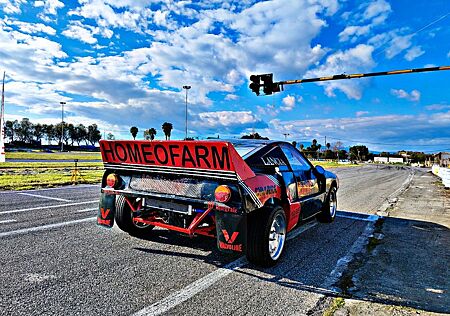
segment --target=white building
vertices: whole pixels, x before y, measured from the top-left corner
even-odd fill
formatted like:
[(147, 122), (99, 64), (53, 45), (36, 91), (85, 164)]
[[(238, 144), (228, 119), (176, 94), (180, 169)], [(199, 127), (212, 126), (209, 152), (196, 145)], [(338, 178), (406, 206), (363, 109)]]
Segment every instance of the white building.
[(374, 157), (374, 162), (377, 163), (402, 163), (404, 162), (404, 158), (386, 157)]

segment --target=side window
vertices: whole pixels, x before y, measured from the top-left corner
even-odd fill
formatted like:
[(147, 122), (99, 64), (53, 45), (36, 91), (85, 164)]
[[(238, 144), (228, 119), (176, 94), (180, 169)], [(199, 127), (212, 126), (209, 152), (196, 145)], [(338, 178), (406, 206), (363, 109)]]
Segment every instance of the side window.
[(310, 164), (295, 150), (290, 148), (287, 146), (281, 145), (282, 150), (285, 155), (287, 158), (291, 166), (294, 171), (309, 171), (311, 168)]
[(262, 168), (267, 167), (279, 167), (280, 171), (288, 170), (288, 162), (282, 150), (278, 145), (273, 145), (275, 146), (265, 149), (263, 152), (255, 154), (248, 158), (246, 160), (250, 167)]
[(276, 166), (281, 168), (279, 169), (286, 169), (288, 168), (288, 164), (285, 156), (279, 146), (275, 146), (268, 151), (268, 152), (261, 156), (261, 163), (266, 166)]

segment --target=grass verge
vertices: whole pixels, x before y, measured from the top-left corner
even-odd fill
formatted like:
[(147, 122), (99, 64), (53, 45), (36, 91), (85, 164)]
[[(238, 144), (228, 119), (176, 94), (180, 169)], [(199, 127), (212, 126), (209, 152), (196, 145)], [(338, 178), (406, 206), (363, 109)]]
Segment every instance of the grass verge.
[(324, 310), (323, 316), (333, 316), (334, 314), (337, 310), (345, 305), (345, 301), (344, 298), (338, 297), (336, 298), (334, 298), (331, 304), (325, 312)]
[[(73, 184), (72, 177), (73, 163), (68, 163), (67, 165), (58, 163), (23, 163), (23, 166), (0, 166), (0, 190), (21, 190), (51, 187)], [(79, 169), (81, 176), (76, 183), (85, 184), (99, 183), (104, 172), (102, 163), (79, 163)], [(11, 163), (16, 165), (18, 163)]]
[(36, 160), (72, 160), (76, 159), (91, 160), (101, 160), (101, 154), (92, 152), (74, 152), (62, 153), (54, 152), (56, 153), (34, 152), (6, 152), (6, 159), (13, 159)]

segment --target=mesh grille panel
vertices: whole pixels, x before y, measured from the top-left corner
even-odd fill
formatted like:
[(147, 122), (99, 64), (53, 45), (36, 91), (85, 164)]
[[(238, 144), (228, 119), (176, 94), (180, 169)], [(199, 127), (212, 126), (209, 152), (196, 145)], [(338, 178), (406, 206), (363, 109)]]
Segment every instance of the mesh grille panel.
[(134, 190), (141, 191), (158, 193), (167, 194), (172, 194), (179, 195), (187, 197), (196, 198), (201, 198), (202, 183), (196, 181), (192, 179), (168, 179), (153, 177), (146, 177), (142, 178), (138, 177), (132, 177), (130, 184), (130, 188)]

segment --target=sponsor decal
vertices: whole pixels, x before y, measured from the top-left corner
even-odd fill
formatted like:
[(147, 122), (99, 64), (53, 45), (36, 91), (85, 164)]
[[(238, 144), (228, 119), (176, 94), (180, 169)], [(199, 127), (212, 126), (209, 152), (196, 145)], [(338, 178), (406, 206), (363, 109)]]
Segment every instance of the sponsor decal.
[(222, 231), (225, 241), (226, 242), (219, 241), (219, 247), (222, 249), (235, 251), (240, 252), (242, 252), (242, 244), (233, 244), (239, 234), (239, 232), (233, 232), (231, 236), (229, 235), (227, 230), (223, 229)]
[(221, 205), (211, 201), (209, 202), (208, 203), (208, 209), (213, 209), (224, 212), (229, 213), (234, 213), (234, 214), (238, 213), (238, 209), (234, 207), (230, 207), (225, 205)]
[(106, 209), (106, 211), (104, 208), (100, 208), (100, 214), (101, 216), (97, 218), (97, 222), (98, 224), (110, 226), (111, 224), (111, 220), (107, 218), (110, 212), (110, 209)]
[(231, 170), (231, 162), (228, 147), (224, 144), (201, 144), (177, 142), (152, 142), (126, 141), (101, 141), (100, 146), (104, 162), (138, 164), (149, 164), (159, 166), (170, 166), (190, 168), (196, 168), (222, 170)]
[(261, 157), (262, 162), (263, 160), (264, 165), (272, 166), (276, 166), (285, 165), (287, 164), (281, 159), (276, 157), (265, 156), (267, 157)]
[(276, 185), (270, 185), (266, 186), (256, 187), (255, 190), (256, 196), (260, 199), (273, 195), (277, 193), (277, 190)]

